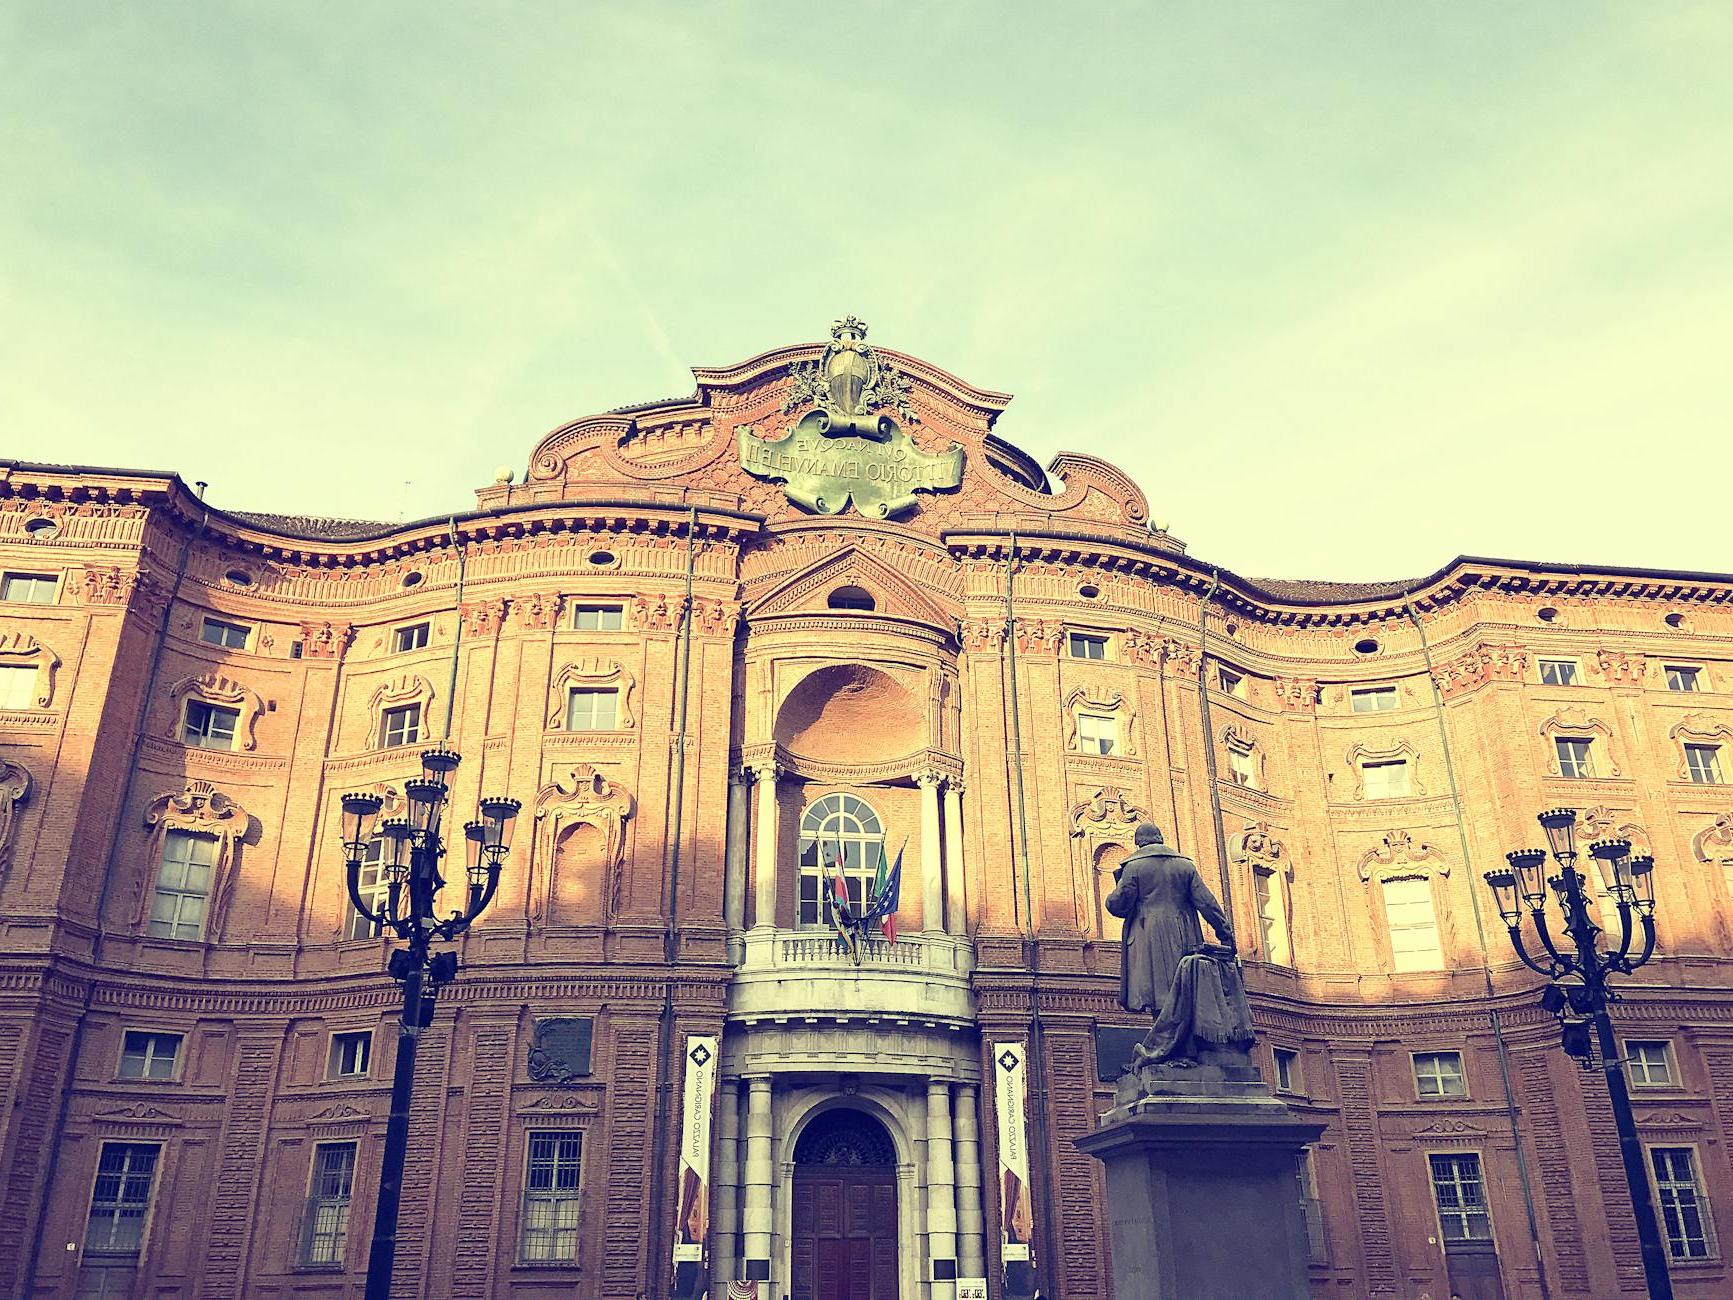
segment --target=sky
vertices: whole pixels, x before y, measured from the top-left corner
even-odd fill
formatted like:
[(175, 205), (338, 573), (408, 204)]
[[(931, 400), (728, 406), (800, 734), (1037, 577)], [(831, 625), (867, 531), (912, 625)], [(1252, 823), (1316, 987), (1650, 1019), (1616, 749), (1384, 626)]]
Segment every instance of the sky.
[(1652, 0), (1109, 3), (311, 3), (4, 3), (0, 30), (0, 457), (178, 471), (220, 507), (391, 520), (465, 510), (501, 464), (522, 469), (543, 432), (586, 413), (692, 391), (691, 370), (826, 336), (835, 317), (859, 314), (877, 342), (1016, 397), (997, 431), (1044, 463), (1060, 450), (1103, 456), (1128, 470), (1190, 553), (1248, 576), (1373, 580), (1424, 575), (1458, 554), (1725, 572), (1733, 569), (1726, 499), (1733, 445), (1733, 5)]

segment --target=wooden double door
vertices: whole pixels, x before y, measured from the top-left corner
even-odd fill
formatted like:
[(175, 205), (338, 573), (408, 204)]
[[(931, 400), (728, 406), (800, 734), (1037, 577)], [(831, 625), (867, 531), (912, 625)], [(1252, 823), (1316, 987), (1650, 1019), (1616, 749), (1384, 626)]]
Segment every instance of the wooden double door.
[(790, 1300), (898, 1300), (897, 1214), (894, 1166), (841, 1167), (833, 1166), (797, 1167), (794, 1172), (792, 1218), (792, 1281)]

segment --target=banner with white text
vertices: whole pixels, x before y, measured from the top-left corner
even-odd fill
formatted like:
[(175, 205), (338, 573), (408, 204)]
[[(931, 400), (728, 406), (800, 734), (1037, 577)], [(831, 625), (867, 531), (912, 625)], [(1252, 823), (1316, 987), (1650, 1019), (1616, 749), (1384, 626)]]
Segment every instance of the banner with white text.
[(1027, 1060), (1025, 1044), (1018, 1042), (993, 1042), (994, 1084), (1003, 1261), (1010, 1295), (1020, 1295), (1032, 1288), (1034, 1264), (1033, 1247), (1034, 1217), (1030, 1179), (1026, 1108), (1027, 1084)]
[(675, 1295), (700, 1295), (704, 1247), (708, 1224), (709, 1172), (712, 1120), (719, 1062), (719, 1039), (715, 1036), (689, 1035), (686, 1040), (677, 1195), (677, 1208), (672, 1259), (675, 1269)]

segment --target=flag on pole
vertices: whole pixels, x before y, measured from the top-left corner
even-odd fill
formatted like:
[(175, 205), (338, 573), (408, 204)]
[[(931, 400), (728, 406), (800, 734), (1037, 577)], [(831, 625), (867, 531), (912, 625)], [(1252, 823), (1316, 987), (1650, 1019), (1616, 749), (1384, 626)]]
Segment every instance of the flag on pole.
[(839, 943), (858, 966), (860, 961), (859, 948), (859, 922), (850, 903), (848, 884), (844, 875), (842, 855), (840, 849), (833, 858), (830, 885), (832, 919)]
[(906, 839), (897, 854), (893, 865), (887, 871), (886, 860), (881, 852), (873, 889), (873, 900), (870, 918), (877, 921), (885, 938), (894, 945), (897, 941), (897, 915), (900, 905), (900, 886), (903, 857)]

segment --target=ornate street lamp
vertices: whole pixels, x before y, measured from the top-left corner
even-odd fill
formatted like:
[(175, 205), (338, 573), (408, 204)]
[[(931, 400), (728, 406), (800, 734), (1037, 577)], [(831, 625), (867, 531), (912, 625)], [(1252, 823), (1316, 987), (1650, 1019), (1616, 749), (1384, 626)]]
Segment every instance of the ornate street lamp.
[[(1506, 854), (1509, 867), (1484, 873), (1521, 962), (1550, 981), (1540, 1001), (1563, 1025), (1563, 1048), (1586, 1070), (1594, 1069), (1596, 1046), (1609, 1094), (1634, 1213), (1650, 1300), (1673, 1300), (1666, 1256), (1650, 1193), (1650, 1184), (1608, 1007), (1620, 997), (1607, 981), (1611, 974), (1629, 975), (1650, 960), (1655, 948), (1653, 859), (1646, 855), (1632, 856), (1628, 840), (1608, 839), (1590, 843), (1589, 854), (1602, 862), (1618, 916), (1619, 939), (1616, 951), (1602, 951), (1597, 940), (1603, 932), (1590, 916), (1591, 901), (1584, 876), (1577, 870), (1576, 811), (1556, 808), (1539, 815), (1558, 872), (1548, 874), (1548, 849), (1525, 849)], [(1556, 898), (1569, 942), (1561, 945), (1549, 930), (1546, 911), (1549, 887)], [(1526, 908), (1545, 955), (1537, 958), (1525, 946), (1521, 922)], [(1641, 925), (1643, 945), (1638, 956), (1630, 956), (1634, 919)]]
[[(459, 965), (455, 951), (430, 952), (433, 940), (451, 941), (463, 934), (492, 901), (510, 844), (510, 835), (520, 802), (499, 796), (480, 799), (478, 819), (464, 825), (467, 886), (463, 905), (441, 920), (436, 911), (439, 892), (446, 883), (440, 868), (447, 850), (441, 835), (441, 819), (451, 775), (462, 761), (453, 749), (435, 748), (422, 753), (422, 776), (403, 783), (408, 815), (375, 823), (383, 802), (377, 794), (353, 793), (342, 797), (348, 893), (359, 915), (408, 943), (391, 954), (387, 970), (404, 988), (393, 1077), (392, 1094), (365, 1291), (366, 1300), (388, 1300), (392, 1278), (411, 1095), (419, 1034), (431, 1024), (438, 989), (454, 979)], [(380, 872), (387, 885), (382, 905), (362, 893), (360, 877), (364, 856), (375, 833), (384, 840)]]

